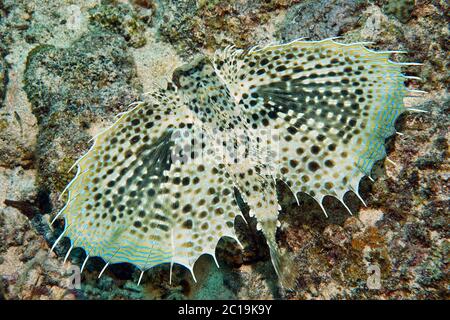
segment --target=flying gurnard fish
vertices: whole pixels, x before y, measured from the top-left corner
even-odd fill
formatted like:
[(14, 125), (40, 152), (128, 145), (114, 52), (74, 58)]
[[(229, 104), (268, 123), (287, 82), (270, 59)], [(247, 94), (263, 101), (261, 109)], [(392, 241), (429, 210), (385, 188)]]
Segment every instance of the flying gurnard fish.
[(362, 176), (369, 176), (375, 162), (385, 157), (385, 139), (395, 133), (394, 123), (399, 115), (406, 110), (402, 101), (409, 91), (404, 84), (406, 76), (401, 73), (401, 66), (414, 63), (396, 63), (389, 60), (391, 52), (375, 52), (365, 48), (365, 43), (344, 44), (329, 39), (320, 41), (297, 41), (246, 50), (229, 47), (215, 54), (213, 58), (201, 57), (190, 64), (176, 69), (166, 88), (157, 90), (125, 113), (108, 129), (97, 136), (91, 149), (76, 163), (79, 171), (67, 187), (68, 197), (67, 203), (54, 220), (63, 215), (65, 222), (64, 230), (53, 246), (64, 236), (70, 237), (71, 244), (65, 260), (74, 247), (82, 247), (87, 253), (82, 269), (89, 257), (100, 256), (106, 263), (100, 274), (112, 263), (127, 262), (136, 265), (143, 272), (161, 263), (181, 264), (193, 272), (193, 265), (201, 254), (210, 254), (215, 259), (215, 246), (222, 236), (235, 238), (234, 219), (242, 214), (235, 198), (236, 189), (258, 222), (257, 227), (265, 236), (274, 268), (284, 286), (290, 286), (287, 268), (275, 238), (280, 207), (277, 200), (276, 181), (282, 181), (296, 194), (301, 191), (316, 199), (326, 214), (322, 201), (325, 196), (334, 196), (343, 202), (345, 192), (354, 191), (359, 198), (358, 186)]

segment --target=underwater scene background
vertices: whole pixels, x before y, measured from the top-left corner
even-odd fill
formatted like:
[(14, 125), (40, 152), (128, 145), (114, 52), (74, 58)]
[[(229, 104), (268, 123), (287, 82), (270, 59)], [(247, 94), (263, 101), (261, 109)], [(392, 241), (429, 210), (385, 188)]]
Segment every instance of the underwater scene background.
[[(210, 0), (0, 0), (0, 299), (403, 299), (448, 299), (448, 285), (450, 165), (448, 157), (449, 120), (449, 7), (447, 1), (403, 0)], [(419, 62), (424, 65), (405, 67), (405, 73), (422, 79), (407, 79), (406, 86), (427, 92), (404, 99), (406, 106), (429, 111), (425, 113), (404, 113), (396, 122), (397, 134), (385, 141), (389, 159), (378, 162), (372, 171), (373, 181), (364, 177), (358, 190), (368, 207), (365, 207), (354, 193), (348, 193), (345, 200), (353, 215), (335, 198), (327, 197), (324, 202), (328, 219), (313, 198), (299, 194), (300, 207), (285, 185), (280, 184), (281, 226), (277, 233), (277, 244), (292, 253), (296, 270), (295, 285), (289, 291), (280, 287), (272, 265), (265, 240), (245, 206), (241, 208), (248, 223), (236, 218), (235, 228), (243, 250), (233, 240), (221, 239), (216, 250), (219, 269), (211, 256), (202, 256), (195, 264), (196, 283), (186, 268), (175, 264), (170, 284), (168, 263), (147, 270), (138, 286), (140, 272), (130, 264), (110, 265), (98, 279), (105, 262), (98, 258), (89, 259), (81, 276), (80, 286), (74, 285), (73, 276), (87, 257), (83, 250), (75, 248), (67, 262), (62, 263), (70, 244), (64, 238), (51, 254), (50, 249), (63, 229), (63, 221), (50, 225), (51, 220), (65, 204), (61, 192), (74, 176), (69, 170), (75, 161), (89, 149), (92, 137), (115, 121), (117, 115), (156, 86), (165, 86), (174, 69), (202, 54), (212, 56), (216, 50), (231, 45), (242, 48), (297, 39), (319, 40), (337, 36), (342, 43), (369, 42), (368, 48), (375, 50), (402, 50), (406, 54), (393, 54), (391, 59), (398, 62)], [(374, 269), (380, 281), (371, 282)]]

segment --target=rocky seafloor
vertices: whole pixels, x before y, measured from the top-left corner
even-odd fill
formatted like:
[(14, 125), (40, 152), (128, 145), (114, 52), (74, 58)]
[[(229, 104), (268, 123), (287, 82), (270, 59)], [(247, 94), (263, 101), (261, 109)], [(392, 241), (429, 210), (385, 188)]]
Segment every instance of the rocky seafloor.
[[(446, 0), (258, 0), (133, 0), (111, 1), (89, 0), (0, 0), (0, 299), (449, 299), (449, 251), (450, 165), (448, 157), (450, 116), (449, 81), (449, 6)], [(249, 224), (237, 219), (236, 228), (243, 250), (233, 242), (221, 240), (217, 249), (219, 269), (210, 256), (202, 256), (195, 265), (196, 284), (187, 269), (175, 265), (172, 283), (169, 283), (169, 266), (163, 265), (148, 270), (138, 286), (139, 271), (129, 264), (111, 265), (99, 280), (98, 275), (104, 264), (100, 259), (90, 259), (82, 276), (80, 289), (71, 285), (71, 267), (81, 265), (85, 254), (81, 249), (75, 250), (67, 263), (62, 262), (69, 243), (65, 240), (50, 254), (49, 249), (62, 230), (62, 221), (51, 227), (49, 222), (64, 203), (59, 194), (74, 175), (67, 170), (89, 147), (93, 135), (114, 121), (114, 116), (156, 85), (164, 85), (176, 67), (192, 60), (197, 53), (212, 55), (215, 50), (233, 44), (241, 48), (277, 41), (287, 41), (302, 37), (314, 40), (338, 36), (342, 42), (371, 41), (370, 48), (382, 50), (406, 50), (406, 54), (392, 56), (392, 60), (420, 62), (424, 65), (405, 68), (406, 73), (423, 79), (406, 81), (408, 87), (429, 92), (406, 99), (406, 105), (429, 111), (425, 113), (406, 112), (397, 120), (396, 128), (403, 135), (396, 135), (385, 141), (389, 159), (395, 162), (381, 161), (373, 170), (374, 181), (363, 179), (359, 192), (368, 204), (365, 208), (353, 193), (346, 195), (346, 201), (353, 213), (351, 217), (341, 203), (330, 197), (324, 202), (330, 217), (325, 218), (318, 204), (306, 196), (300, 195), (301, 208), (281, 185), (282, 225), (277, 235), (278, 245), (290, 252), (298, 269), (293, 291), (279, 287), (263, 238), (243, 208)], [(381, 276), (379, 286), (373, 287), (368, 282), (370, 266), (378, 266)]]

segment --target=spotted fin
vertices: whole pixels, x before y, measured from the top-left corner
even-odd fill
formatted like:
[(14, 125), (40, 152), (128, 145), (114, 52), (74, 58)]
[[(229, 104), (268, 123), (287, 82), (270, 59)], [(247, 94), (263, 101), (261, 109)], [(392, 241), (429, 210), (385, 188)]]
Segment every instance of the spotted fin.
[[(290, 43), (246, 50), (228, 48), (217, 54), (214, 63), (217, 72), (226, 85), (237, 107), (245, 116), (250, 130), (261, 139), (261, 143), (271, 147), (272, 157), (265, 164), (272, 168), (272, 177), (281, 180), (289, 186), (296, 198), (299, 192), (307, 193), (316, 199), (327, 216), (322, 200), (326, 196), (335, 196), (350, 211), (343, 199), (346, 192), (351, 190), (357, 193), (360, 180), (365, 175), (369, 176), (375, 162), (385, 157), (385, 138), (394, 133), (395, 120), (404, 110), (403, 99), (407, 92), (400, 65), (389, 61), (390, 52), (374, 52), (365, 48), (362, 44), (340, 44), (331, 39), (320, 41), (294, 41)], [(292, 260), (280, 252), (275, 240), (275, 234), (278, 211), (273, 208), (267, 208), (268, 202), (262, 205), (265, 210), (255, 210), (255, 214), (267, 239), (273, 264), (283, 286), (288, 288), (293, 285), (295, 270)], [(263, 130), (270, 131), (269, 135), (257, 134)], [(259, 183), (253, 180), (252, 187)], [(258, 196), (264, 192), (259, 189)]]
[(250, 125), (254, 130), (269, 129), (279, 138), (274, 163), (277, 169), (274, 175), (288, 185), (294, 193), (303, 192), (311, 195), (321, 204), (323, 197), (329, 194), (342, 200), (345, 193), (351, 189), (357, 192), (360, 179), (365, 175), (369, 176), (374, 163), (386, 156), (384, 144), (385, 138), (393, 134), (395, 120), (404, 110), (403, 99), (407, 91), (403, 83), (404, 77), (401, 73), (401, 65), (389, 61), (390, 52), (375, 52), (367, 49), (361, 44), (340, 44), (330, 39), (321, 41), (294, 41), (290, 43), (246, 51), (240, 50), (230, 50), (218, 53), (215, 63), (217, 70), (222, 76), (237, 104), (250, 120)]
[(185, 131), (194, 128), (192, 115), (173, 91), (163, 91), (152, 97), (153, 101), (140, 103), (130, 111), (123, 114), (113, 126), (98, 136), (89, 152), (78, 163), (78, 173), (68, 188), (69, 198), (61, 213), (65, 219), (65, 229), (62, 235), (70, 237), (71, 247), (83, 247), (88, 257), (101, 256), (107, 264), (126, 262), (134, 264), (143, 271), (162, 263), (176, 263), (186, 266), (191, 272), (195, 262), (201, 254), (211, 254), (215, 260), (214, 252), (217, 242), (223, 236), (235, 237), (233, 225), (235, 216), (241, 214), (233, 195), (233, 183), (221, 164), (215, 164), (211, 158), (207, 165), (185, 160), (193, 138), (199, 138), (194, 130), (187, 135)]

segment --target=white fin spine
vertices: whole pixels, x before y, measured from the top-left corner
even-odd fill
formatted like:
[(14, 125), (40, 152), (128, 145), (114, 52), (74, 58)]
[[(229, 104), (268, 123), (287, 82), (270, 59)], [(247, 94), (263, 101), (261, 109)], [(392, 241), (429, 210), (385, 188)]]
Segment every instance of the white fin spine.
[(410, 62), (397, 62), (389, 60), (388, 62), (392, 64), (403, 66), (422, 66), (423, 64), (424, 63)]
[(50, 223), (50, 225), (54, 225), (53, 224), (63, 212), (68, 206), (69, 204), (69, 202), (66, 202), (66, 203), (62, 209), (57, 213)]
[(79, 169), (74, 179), (73, 178), (70, 182), (63, 190), (60, 194), (58, 198), (58, 200), (61, 200), (63, 195), (67, 192), (67, 191), (78, 178), (86, 173), (91, 170), (86, 169), (86, 170), (80, 173), (79, 174)]
[(54, 225), (53, 224), (65, 210), (70, 204), (70, 203), (76, 199), (79, 194), (78, 192), (76, 195), (71, 198), (69, 197), (70, 198), (65, 205), (57, 214), (53, 219), (50, 224), (50, 225)]
[(220, 266), (218, 262), (217, 258), (214, 252), (210, 254), (212, 257), (218, 269), (219, 267), (220, 269)]
[(193, 265), (191, 266), (189, 266), (188, 269), (190, 272), (193, 279), (196, 284), (197, 282), (197, 280), (193, 269)]
[(355, 188), (351, 187), (351, 192), (352, 190), (354, 194), (355, 194), (365, 207), (367, 207), (367, 204), (366, 203), (359, 193), (357, 189), (358, 188)]
[(74, 247), (74, 243), (73, 245), (72, 243), (66, 254), (63, 261), (63, 264), (65, 264), (70, 255), (70, 254)]
[(172, 284), (172, 276), (174, 260), (175, 253), (174, 236), (174, 231), (172, 226), (171, 231), (171, 247), (172, 253), (170, 265), (169, 278), (169, 284)]
[(417, 80), (422, 81), (424, 80), (420, 77), (414, 76), (402, 75), (403, 78), (413, 80)]
[(346, 209), (350, 214), (351, 215), (353, 215), (352, 211), (350, 209), (346, 204), (344, 201), (344, 199), (339, 199), (340, 201)]
[(173, 260), (173, 258), (170, 264), (169, 277), (169, 284), (171, 285), (172, 283), (173, 266), (174, 265)]
[(240, 216), (247, 225), (248, 225), (248, 222), (244, 215), (242, 213), (238, 213), (237, 215), (236, 213), (236, 216)]
[(408, 107), (410, 108), (407, 108), (406, 110), (415, 112), (424, 113), (430, 113), (429, 111), (415, 108)]
[(55, 248), (59, 242), (65, 235), (65, 234), (70, 227), (70, 226), (71, 225), (67, 226), (56, 240), (50, 250), (50, 252), (53, 252)]
[(143, 269), (140, 273), (140, 275), (137, 283), (138, 287), (140, 284), (145, 271)]
[(82, 265), (80, 270), (80, 274), (82, 273), (90, 256), (88, 255), (90, 254), (87, 254), (85, 259)]
[(399, 167), (398, 164), (387, 157), (386, 156), (386, 161), (390, 163), (396, 167)]
[(122, 248), (118, 248), (108, 261), (107, 261), (105, 265), (101, 271), (98, 277), (99, 280), (100, 278), (101, 277), (103, 273), (106, 269), (110, 263), (110, 262), (114, 257), (120, 250)]
[(409, 89), (407, 88), (406, 90), (411, 93), (426, 94), (430, 93), (429, 92), (422, 90), (413, 89)]
[(237, 243), (240, 247), (242, 249), (244, 249), (244, 247), (240, 240), (234, 235), (226, 235), (229, 237), (233, 238)]
[(322, 203), (323, 198), (319, 201), (317, 201), (323, 212), (326, 218), (328, 218), (328, 215)]
[[(71, 172), (74, 167), (78, 166), (80, 162), (86, 157), (88, 156), (93, 149), (94, 151), (95, 145), (95, 140), (94, 142), (91, 146), (88, 151), (77, 160), (74, 163), (69, 169), (67, 172), (67, 173)], [(78, 175), (80, 168), (78, 167), (78, 170), (77, 175)]]
[(98, 276), (98, 279), (100, 279), (107, 267), (108, 267), (109, 263), (108, 261), (102, 269)]
[(296, 192), (293, 192), (294, 197), (296, 201), (298, 207), (300, 205), (299, 202), (298, 196), (297, 196)]

